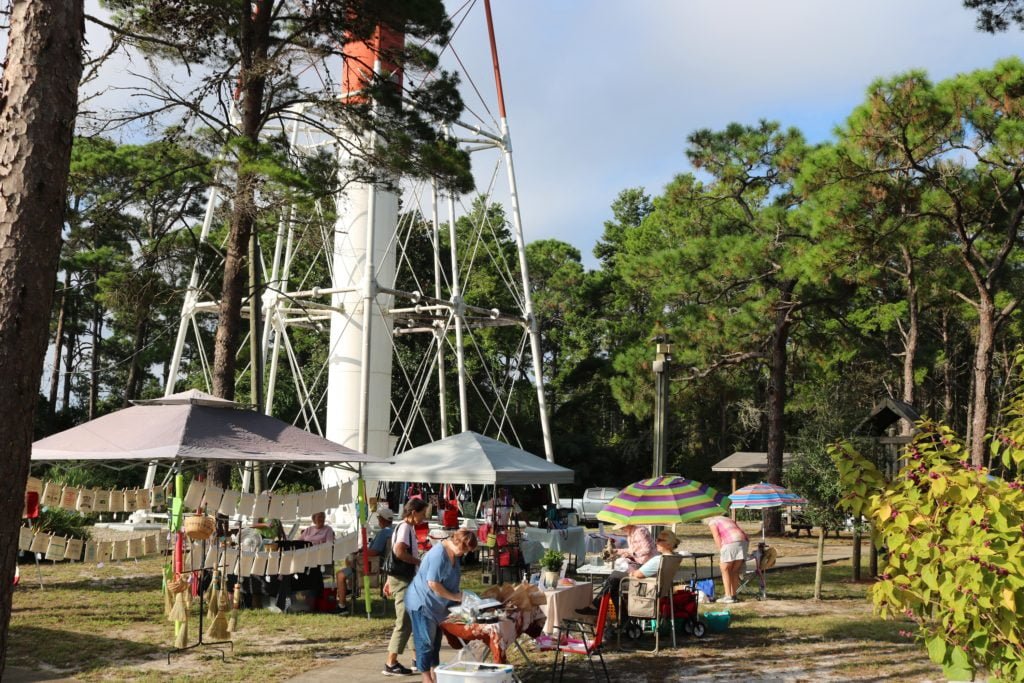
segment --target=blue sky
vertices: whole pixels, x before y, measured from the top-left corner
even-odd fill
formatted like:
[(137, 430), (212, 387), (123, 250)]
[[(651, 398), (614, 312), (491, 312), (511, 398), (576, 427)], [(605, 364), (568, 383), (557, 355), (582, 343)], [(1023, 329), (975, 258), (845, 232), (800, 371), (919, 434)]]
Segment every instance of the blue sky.
[[(719, 128), (733, 121), (752, 123), (763, 117), (801, 128), (811, 141), (823, 141), (860, 101), (872, 80), (922, 68), (935, 80), (991, 65), (999, 58), (1023, 53), (1024, 35), (1016, 31), (994, 36), (976, 31), (973, 13), (963, 9), (959, 0), (779, 0), (775, 2), (733, 0), (492, 0), (492, 4), (526, 239), (557, 238), (580, 248), (585, 264), (594, 268), (593, 247), (611, 216), (609, 206), (621, 189), (640, 185), (656, 196), (673, 176), (688, 169), (684, 154), (686, 135), (701, 127)], [(485, 95), (493, 94), (481, 0), (476, 5), (455, 39), (456, 48)], [(462, 0), (447, 0), (450, 11), (462, 6)]]
[[(800, 128), (812, 142), (823, 141), (860, 101), (872, 80), (922, 68), (935, 80), (991, 65), (999, 58), (1022, 53), (1024, 35), (1019, 30), (994, 36), (976, 31), (974, 15), (956, 0), (647, 0), (492, 0), (526, 241), (555, 237), (577, 246), (587, 267), (597, 266), (591, 251), (611, 216), (610, 205), (623, 188), (641, 186), (656, 197), (676, 173), (686, 171), (685, 138), (699, 127), (721, 128), (731, 122), (753, 123), (762, 117)], [(473, 82), (494, 109), (494, 93), (482, 0), (444, 0), (450, 12), (466, 15), (452, 43)], [(124, 69), (138, 67), (119, 58), (100, 79), (101, 85), (122, 84)], [(98, 51), (106, 43), (104, 32), (89, 24), (90, 47)], [(476, 160), (479, 186), (493, 169), (488, 160)], [(467, 104), (479, 110), (480, 104), (464, 78)], [(102, 14), (94, 0), (87, 0), (88, 10)], [(496, 192), (494, 199), (507, 204), (507, 198)]]

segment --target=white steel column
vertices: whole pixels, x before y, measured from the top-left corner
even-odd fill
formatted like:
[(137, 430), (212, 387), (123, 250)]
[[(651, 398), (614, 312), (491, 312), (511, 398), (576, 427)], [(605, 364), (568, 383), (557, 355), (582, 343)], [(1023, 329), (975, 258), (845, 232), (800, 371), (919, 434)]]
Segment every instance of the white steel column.
[(451, 270), (451, 300), (453, 304), (452, 314), (454, 318), (456, 335), (456, 350), (460, 413), (460, 426), (462, 432), (469, 431), (468, 397), (466, 383), (465, 359), (463, 339), (463, 318), (465, 307), (460, 286), (459, 265), (458, 261), (454, 195), (449, 193), (448, 198)]
[[(448, 437), (447, 403), (446, 396), (445, 358), (447, 333), (447, 320), (442, 321), (439, 327), (435, 319), (434, 332), (437, 350), (438, 394), (439, 401), (440, 435), (442, 439)], [(440, 238), (438, 194), (436, 180), (431, 185), (432, 226), (432, 234), (435, 290), (435, 299), (442, 300), (442, 273), (440, 257)]]
[[(535, 385), (546, 457), (548, 461), (554, 463), (554, 453), (546, 403), (539, 331), (533, 309), (525, 247), (511, 148), (511, 141), (508, 127), (497, 51), (490, 5), (490, 0), (484, 0), (484, 4), (491, 50), (500, 119), (503, 152), (507, 170), (511, 203), (514, 232), (519, 258), (523, 290), (524, 314), (529, 325), (531, 349)], [(558, 484), (550, 484), (551, 502), (557, 504), (558, 498)]]

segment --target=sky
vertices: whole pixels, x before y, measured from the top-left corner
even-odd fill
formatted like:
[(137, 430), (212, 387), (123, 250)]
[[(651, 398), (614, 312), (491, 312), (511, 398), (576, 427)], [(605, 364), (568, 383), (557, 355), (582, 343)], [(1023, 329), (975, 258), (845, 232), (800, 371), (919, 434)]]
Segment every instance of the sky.
[[(872, 80), (923, 68), (934, 81), (992, 65), (1000, 58), (1024, 54), (1024, 34), (1016, 30), (993, 36), (976, 30), (974, 13), (963, 8), (959, 0), (632, 0), (491, 0), (526, 241), (555, 238), (577, 246), (587, 267), (597, 267), (592, 251), (611, 215), (610, 205), (622, 189), (640, 186), (656, 197), (676, 174), (689, 170), (684, 153), (687, 135), (700, 128), (720, 129), (731, 122), (756, 123), (761, 117), (801, 129), (811, 142), (824, 141), (860, 102)], [(452, 41), (482, 93), (493, 94), (482, 0), (478, 1)], [(463, 6), (463, 0), (446, 0), (451, 12)]]
[[(974, 13), (963, 8), (960, 0), (618, 0), (491, 0), (525, 240), (558, 239), (576, 246), (589, 269), (598, 266), (592, 251), (611, 215), (610, 206), (622, 189), (640, 187), (656, 197), (676, 174), (689, 170), (685, 156), (686, 136), (700, 128), (720, 129), (732, 122), (752, 124), (763, 118), (801, 129), (811, 142), (825, 141), (856, 106), (873, 80), (921, 68), (934, 80), (993, 65), (1000, 58), (1024, 53), (1024, 34), (1016, 30), (993, 36), (976, 30)], [(444, 0), (459, 25), (443, 64), (462, 70), (468, 121), (485, 106), (474, 90), (481, 92), (491, 113), (497, 109), (482, 0)], [(134, 66), (118, 58), (99, 82), (119, 84)], [(479, 187), (486, 187), (495, 168), (492, 161), (474, 159)], [(106, 43), (105, 31), (88, 24), (90, 46), (97, 51)], [(87, 0), (87, 11), (103, 15), (95, 0)], [(497, 191), (494, 199), (509, 206), (507, 192)]]

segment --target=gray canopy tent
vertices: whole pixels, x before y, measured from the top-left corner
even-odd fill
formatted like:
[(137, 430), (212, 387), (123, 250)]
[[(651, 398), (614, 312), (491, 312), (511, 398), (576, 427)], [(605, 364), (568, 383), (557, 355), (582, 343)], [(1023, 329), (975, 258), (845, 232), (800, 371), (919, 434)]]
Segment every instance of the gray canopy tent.
[(390, 462), (390, 459), (369, 456), (316, 435), (278, 419), (196, 390), (192, 390), (163, 398), (136, 402), (133, 406), (98, 418), (35, 442), (32, 448), (32, 461), (39, 462), (84, 461), (116, 467), (118, 461), (154, 461), (173, 462), (180, 466), (216, 461), (272, 463), (282, 467), (315, 468), (327, 465), (343, 465)]
[(362, 467), (366, 480), (397, 482), (417, 482), (441, 484), (492, 485), (532, 485), (572, 483), (574, 472), (521, 449), (471, 431), (467, 431), (396, 454), (393, 464), (372, 464)]

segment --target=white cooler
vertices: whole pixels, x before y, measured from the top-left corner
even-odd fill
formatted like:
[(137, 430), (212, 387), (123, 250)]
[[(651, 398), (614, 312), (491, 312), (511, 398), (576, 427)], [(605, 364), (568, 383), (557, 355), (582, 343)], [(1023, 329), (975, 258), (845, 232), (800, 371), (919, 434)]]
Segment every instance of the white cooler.
[(505, 664), (491, 664), (459, 661), (439, 666), (435, 670), (437, 683), (515, 683), (514, 666)]

